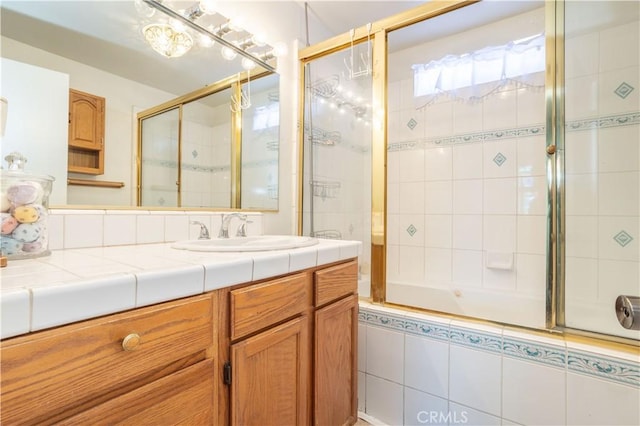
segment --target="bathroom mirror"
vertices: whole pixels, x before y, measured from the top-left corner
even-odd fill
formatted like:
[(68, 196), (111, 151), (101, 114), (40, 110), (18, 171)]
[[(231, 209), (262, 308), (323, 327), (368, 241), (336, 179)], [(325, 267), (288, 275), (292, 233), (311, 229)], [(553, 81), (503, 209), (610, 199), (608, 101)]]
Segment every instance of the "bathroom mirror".
[[(157, 18), (145, 16), (148, 11), (140, 1), (2, 1), (1, 11), (2, 58), (68, 75), (68, 87), (106, 98), (105, 173), (97, 176), (69, 173), (69, 178), (122, 183), (122, 188), (69, 185), (61, 201), (51, 200), (54, 207), (70, 206), (133, 207), (137, 205), (137, 113), (234, 75), (243, 70), (240, 57), (230, 61), (221, 58), (219, 46), (205, 47), (195, 40), (191, 50), (179, 58), (166, 58), (153, 51), (141, 35), (142, 28)], [(13, 138), (17, 145), (24, 144), (24, 140), (36, 140), (25, 135), (16, 136), (15, 116), (20, 113), (19, 102), (9, 100), (9, 114), (3, 151), (11, 144), (7, 142)], [(67, 183), (67, 174), (56, 175), (56, 184), (61, 187)], [(242, 185), (242, 190), (259, 192), (263, 189)], [(277, 209), (277, 199), (274, 207), (251, 206), (257, 209)], [(38, 157), (38, 149), (34, 146), (30, 158)], [(218, 207), (199, 202), (198, 206), (209, 208)]]

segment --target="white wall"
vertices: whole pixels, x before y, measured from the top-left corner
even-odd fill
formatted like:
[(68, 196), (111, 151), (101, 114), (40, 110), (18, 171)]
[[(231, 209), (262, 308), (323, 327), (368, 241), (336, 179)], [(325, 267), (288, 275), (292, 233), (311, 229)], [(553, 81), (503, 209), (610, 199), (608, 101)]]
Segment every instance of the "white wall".
[(25, 173), (54, 176), (55, 180), (49, 202), (51, 204), (67, 204), (66, 181), (67, 172), (68, 106), (69, 76), (66, 74), (1, 58), (1, 76), (0, 95), (8, 100), (8, 106), (5, 133), (0, 147), (1, 151), (3, 168), (7, 169), (3, 157), (14, 151), (18, 151), (27, 158)]

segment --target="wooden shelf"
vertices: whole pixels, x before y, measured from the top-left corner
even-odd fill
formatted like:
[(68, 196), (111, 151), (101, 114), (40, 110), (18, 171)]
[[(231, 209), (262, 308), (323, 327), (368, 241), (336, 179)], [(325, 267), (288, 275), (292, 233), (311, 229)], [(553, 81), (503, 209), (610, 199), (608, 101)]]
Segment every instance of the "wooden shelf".
[(121, 188), (125, 186), (124, 182), (110, 181), (103, 181), (84, 179), (68, 178), (67, 181), (68, 185), (85, 186), (99, 187), (112, 188)]

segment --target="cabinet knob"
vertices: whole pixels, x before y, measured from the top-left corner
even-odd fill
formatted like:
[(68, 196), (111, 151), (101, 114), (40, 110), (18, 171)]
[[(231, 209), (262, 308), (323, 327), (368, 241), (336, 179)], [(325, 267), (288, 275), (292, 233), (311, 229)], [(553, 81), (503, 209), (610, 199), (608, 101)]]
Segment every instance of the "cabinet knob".
[(140, 342), (141, 339), (139, 334), (135, 333), (131, 333), (124, 338), (122, 342), (122, 347), (124, 351), (131, 351), (135, 350), (138, 346)]

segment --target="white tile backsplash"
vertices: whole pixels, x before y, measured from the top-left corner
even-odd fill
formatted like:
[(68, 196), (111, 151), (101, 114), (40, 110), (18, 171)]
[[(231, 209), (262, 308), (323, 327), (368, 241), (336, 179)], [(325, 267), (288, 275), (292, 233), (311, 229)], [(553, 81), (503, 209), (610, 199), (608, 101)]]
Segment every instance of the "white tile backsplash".
[(455, 345), (450, 346), (450, 362), (449, 377), (450, 389), (449, 396), (450, 400), (493, 415), (500, 416), (501, 412), (502, 379), (501, 368), (501, 356), (462, 347)]
[(85, 213), (76, 214), (65, 212), (64, 219), (64, 249), (103, 246), (104, 215), (103, 212), (93, 214)]
[(447, 398), (449, 393), (449, 379), (448, 375), (449, 365), (449, 344), (422, 337), (407, 335), (405, 338), (405, 355), (404, 384), (409, 387), (438, 396), (443, 398)]
[(367, 355), (366, 364), (367, 372), (381, 378), (397, 383), (403, 383), (404, 358), (403, 354), (404, 342), (404, 333), (367, 325), (366, 350)]

